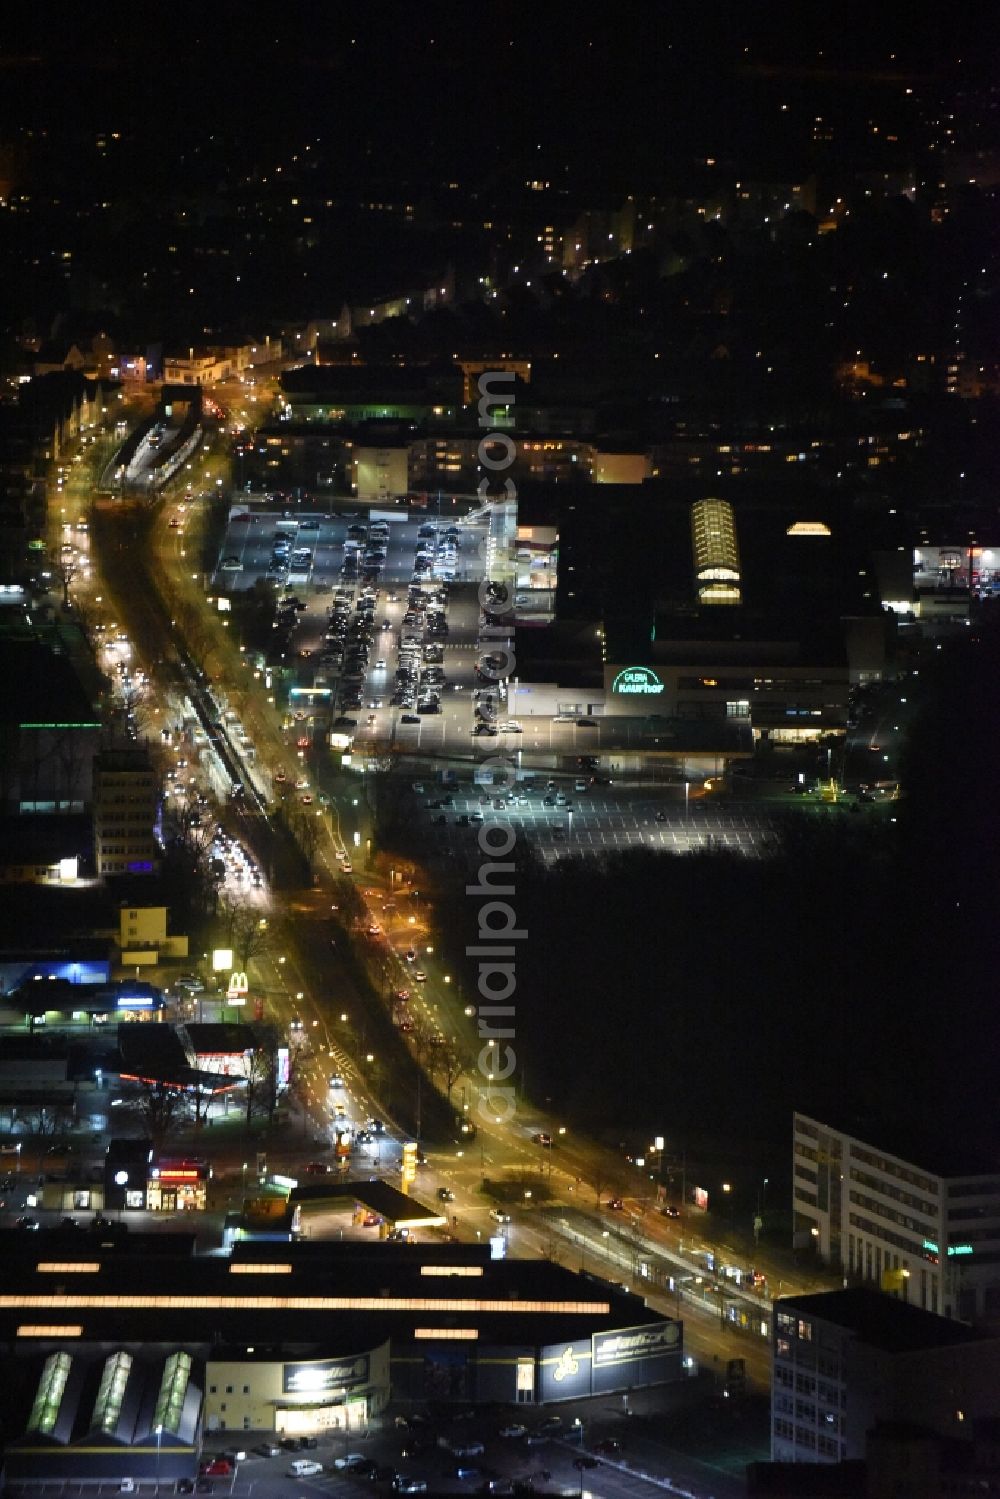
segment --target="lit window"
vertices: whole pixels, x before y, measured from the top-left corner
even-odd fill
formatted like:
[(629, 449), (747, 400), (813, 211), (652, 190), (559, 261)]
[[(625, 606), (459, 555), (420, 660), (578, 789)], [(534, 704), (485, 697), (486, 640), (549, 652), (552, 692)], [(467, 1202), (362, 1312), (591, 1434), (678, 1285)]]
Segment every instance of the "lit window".
[(478, 1339), (478, 1330), (470, 1328), (455, 1328), (445, 1329), (423, 1328), (414, 1328), (414, 1339), (455, 1340), (466, 1341)]
[(98, 1273), (101, 1267), (99, 1262), (41, 1262), (36, 1265), (36, 1272), (43, 1273), (59, 1274), (66, 1273)]
[(420, 1270), (421, 1276), (471, 1276), (480, 1277), (484, 1274), (482, 1266), (475, 1266), (423, 1265)]

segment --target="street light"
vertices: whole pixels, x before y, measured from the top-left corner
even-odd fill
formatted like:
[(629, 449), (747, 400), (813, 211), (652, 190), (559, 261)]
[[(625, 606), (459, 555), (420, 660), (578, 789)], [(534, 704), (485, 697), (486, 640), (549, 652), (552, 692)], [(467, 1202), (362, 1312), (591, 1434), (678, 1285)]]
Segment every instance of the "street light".
[(155, 1427), (155, 1432), (157, 1441), (156, 1452), (156, 1468), (155, 1472), (156, 1488), (158, 1494), (159, 1481), (160, 1461), (161, 1440), (163, 1429), (162, 1424), (158, 1423)]
[(128, 1171), (123, 1169), (116, 1172), (114, 1179), (117, 1186), (122, 1189), (122, 1200), (119, 1205), (119, 1220), (121, 1221), (123, 1213), (125, 1194), (124, 1190), (127, 1186), (129, 1179), (129, 1175)]

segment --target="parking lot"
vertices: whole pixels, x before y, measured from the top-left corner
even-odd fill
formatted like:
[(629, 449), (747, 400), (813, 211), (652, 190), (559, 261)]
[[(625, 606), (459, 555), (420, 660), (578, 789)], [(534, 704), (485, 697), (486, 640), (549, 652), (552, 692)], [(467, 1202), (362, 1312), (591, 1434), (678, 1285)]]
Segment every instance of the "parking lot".
[[(475, 825), (485, 817), (510, 824), (531, 840), (548, 862), (568, 854), (603, 853), (642, 846), (678, 854), (709, 847), (724, 848), (754, 857), (764, 852), (776, 836), (782, 814), (771, 805), (715, 800), (711, 796), (685, 797), (683, 787), (620, 787), (596, 785), (579, 792), (576, 777), (538, 775), (529, 787), (521, 787), (514, 795), (494, 795), (480, 787), (460, 782), (441, 787), (426, 796), (420, 816), (426, 818), (434, 845), (443, 855), (468, 847), (472, 859), (478, 858)], [(427, 805), (451, 797), (447, 806)]]
[[(728, 1496), (743, 1492), (741, 1481), (723, 1467), (707, 1467), (699, 1457), (666, 1445), (658, 1430), (663, 1414), (681, 1418), (692, 1391), (686, 1384), (638, 1394), (627, 1402), (616, 1396), (578, 1401), (569, 1410), (445, 1411), (398, 1419), (414, 1423), (400, 1426), (387, 1417), (369, 1431), (318, 1436), (317, 1448), (299, 1455), (321, 1462), (323, 1473), (298, 1477), (290, 1473), (295, 1454), (283, 1451), (269, 1460), (255, 1456), (251, 1446), (233, 1478), (213, 1480), (216, 1493), (243, 1499), (247, 1494), (285, 1496), (291, 1491), (343, 1499), (362, 1494), (390, 1495), (399, 1492), (457, 1493), (532, 1494), (578, 1495), (582, 1489), (609, 1499), (634, 1499), (664, 1488), (667, 1477), (694, 1496)], [(656, 1420), (631, 1422), (646, 1405)], [(354, 1471), (336, 1470), (335, 1463), (353, 1460)], [(217, 1434), (209, 1440), (223, 1451), (225, 1434)]]
[(399, 510), (287, 516), (234, 506), (212, 585), (226, 593), (249, 588), (262, 579), (274, 586), (278, 603), (278, 639), (285, 661), (296, 669), (298, 707), (308, 735), (335, 726), (360, 747), (471, 756), (473, 742), (474, 695), (490, 685), (478, 679), (480, 612), (477, 590), (484, 571), (479, 549), (487, 536), (487, 521)]

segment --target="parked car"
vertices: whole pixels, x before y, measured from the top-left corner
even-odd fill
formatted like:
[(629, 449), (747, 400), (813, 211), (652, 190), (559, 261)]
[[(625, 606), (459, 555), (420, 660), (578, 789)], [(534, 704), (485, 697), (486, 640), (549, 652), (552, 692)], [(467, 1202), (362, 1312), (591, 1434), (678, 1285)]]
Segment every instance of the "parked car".
[(299, 1459), (292, 1462), (288, 1471), (288, 1475), (297, 1478), (321, 1475), (324, 1468), (320, 1462), (310, 1459)]
[(364, 1453), (348, 1453), (334, 1459), (334, 1467), (337, 1471), (348, 1469), (355, 1463), (367, 1461)]

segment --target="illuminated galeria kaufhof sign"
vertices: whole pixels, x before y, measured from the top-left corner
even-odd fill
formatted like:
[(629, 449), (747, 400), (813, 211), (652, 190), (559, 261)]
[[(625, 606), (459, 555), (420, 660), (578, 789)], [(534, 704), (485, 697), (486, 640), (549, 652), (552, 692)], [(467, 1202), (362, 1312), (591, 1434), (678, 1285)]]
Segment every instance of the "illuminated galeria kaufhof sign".
[(613, 693), (621, 695), (658, 695), (664, 691), (664, 685), (655, 672), (646, 667), (632, 666), (621, 669), (615, 677), (612, 686)]

